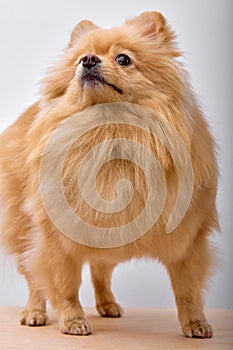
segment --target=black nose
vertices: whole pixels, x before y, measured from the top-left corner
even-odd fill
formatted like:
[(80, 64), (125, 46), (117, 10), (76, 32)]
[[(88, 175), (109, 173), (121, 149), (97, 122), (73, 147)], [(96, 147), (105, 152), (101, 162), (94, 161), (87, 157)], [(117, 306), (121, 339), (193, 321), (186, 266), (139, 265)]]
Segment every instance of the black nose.
[(81, 61), (83, 66), (87, 68), (91, 68), (95, 66), (99, 63), (101, 63), (101, 61), (99, 57), (93, 54), (89, 54), (85, 56), (81, 59)]

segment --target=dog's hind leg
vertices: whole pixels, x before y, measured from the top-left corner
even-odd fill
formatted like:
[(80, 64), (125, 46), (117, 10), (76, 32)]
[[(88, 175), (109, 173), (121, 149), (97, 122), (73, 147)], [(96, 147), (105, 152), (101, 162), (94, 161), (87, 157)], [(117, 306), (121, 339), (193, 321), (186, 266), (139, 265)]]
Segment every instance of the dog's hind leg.
[(123, 315), (123, 310), (120, 305), (116, 302), (115, 298), (111, 290), (111, 278), (113, 270), (115, 265), (104, 262), (95, 262), (90, 262), (90, 267), (93, 286), (95, 291), (96, 305), (97, 310), (101, 316), (106, 317), (119, 317)]

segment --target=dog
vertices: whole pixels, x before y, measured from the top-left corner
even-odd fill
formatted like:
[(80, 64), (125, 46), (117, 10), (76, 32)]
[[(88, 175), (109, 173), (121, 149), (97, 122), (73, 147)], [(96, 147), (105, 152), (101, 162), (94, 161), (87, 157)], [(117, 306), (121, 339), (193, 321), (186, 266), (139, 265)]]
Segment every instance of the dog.
[[(181, 53), (175, 42), (176, 36), (164, 16), (158, 12), (145, 12), (135, 18), (129, 19), (120, 27), (104, 30), (86, 19), (77, 24), (59, 62), (48, 72), (41, 85), (40, 99), (25, 111), (14, 124), (4, 131), (0, 138), (0, 193), (4, 208), (1, 238), (7, 251), (16, 256), (19, 272), (25, 276), (29, 289), (29, 298), (21, 320), (21, 325), (38, 326), (46, 324), (46, 300), (50, 301), (57, 312), (61, 333), (84, 336), (93, 332), (86, 319), (78, 297), (83, 263), (89, 262), (96, 301), (96, 307), (100, 315), (106, 317), (119, 317), (124, 313), (111, 291), (111, 276), (116, 264), (135, 258), (151, 258), (163, 264), (167, 269), (175, 295), (179, 320), (185, 337), (211, 338), (213, 331), (204, 314), (203, 291), (206, 287), (214, 265), (216, 255), (209, 241), (210, 233), (218, 227), (218, 217), (216, 209), (216, 198), (218, 171), (215, 153), (215, 143), (189, 81), (188, 74), (179, 60)], [(148, 213), (144, 219), (140, 214), (145, 209)]]

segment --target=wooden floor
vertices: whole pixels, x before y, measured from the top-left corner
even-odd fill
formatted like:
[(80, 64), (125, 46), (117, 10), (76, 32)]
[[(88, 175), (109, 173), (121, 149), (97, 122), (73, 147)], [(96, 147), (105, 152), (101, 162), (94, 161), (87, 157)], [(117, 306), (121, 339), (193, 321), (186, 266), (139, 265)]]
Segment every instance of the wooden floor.
[(182, 337), (175, 310), (141, 309), (125, 309), (125, 317), (114, 319), (109, 319), (98, 317), (94, 309), (86, 309), (86, 315), (94, 330), (93, 334), (89, 336), (75, 336), (63, 335), (59, 333), (58, 326), (54, 312), (50, 310), (49, 315), (50, 320), (49, 325), (42, 327), (34, 327), (20, 326), (18, 322), (22, 309), (18, 307), (0, 307), (0, 349), (5, 350), (9, 349), (14, 350), (35, 350), (40, 349), (50, 350), (54, 349), (59, 350), (89, 350), (116, 350), (121, 349), (125, 350), (170, 349), (216, 349), (218, 350), (233, 349), (233, 310), (210, 310), (207, 312), (209, 319), (215, 330), (215, 336), (211, 339), (193, 339)]

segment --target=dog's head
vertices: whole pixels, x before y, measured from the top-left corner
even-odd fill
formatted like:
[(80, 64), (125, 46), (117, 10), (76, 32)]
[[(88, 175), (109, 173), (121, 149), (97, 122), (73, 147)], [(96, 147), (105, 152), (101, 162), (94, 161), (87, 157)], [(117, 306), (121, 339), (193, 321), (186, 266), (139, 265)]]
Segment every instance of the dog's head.
[(52, 69), (44, 80), (42, 92), (44, 100), (52, 100), (66, 95), (70, 103), (84, 106), (84, 107), (98, 103), (109, 102), (129, 102), (142, 104), (160, 94), (161, 96), (171, 94), (177, 82), (174, 57), (181, 55), (174, 46), (174, 35), (163, 16), (157, 12), (146, 12), (135, 18), (128, 20), (120, 27), (107, 30), (103, 30), (89, 21), (85, 20), (77, 24), (72, 33), (69, 44), (64, 53), (61, 62)]

